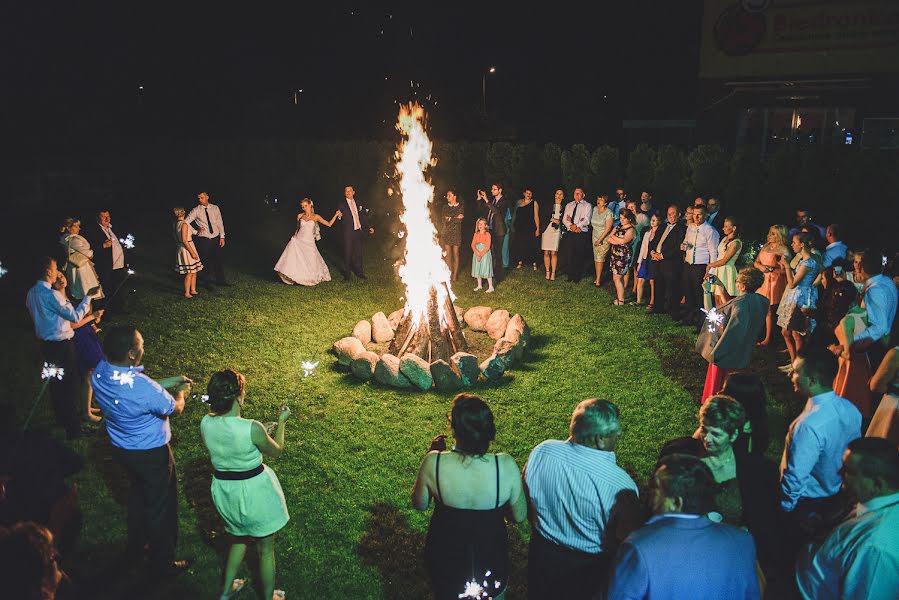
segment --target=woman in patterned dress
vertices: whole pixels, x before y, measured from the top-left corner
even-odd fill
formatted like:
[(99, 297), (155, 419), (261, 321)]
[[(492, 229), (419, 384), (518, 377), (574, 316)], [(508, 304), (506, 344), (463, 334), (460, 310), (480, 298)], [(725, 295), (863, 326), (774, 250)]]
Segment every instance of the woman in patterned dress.
[(636, 234), (634, 225), (636, 218), (632, 210), (624, 208), (619, 214), (620, 223), (613, 231), (608, 241), (611, 245), (610, 256), (610, 267), (612, 271), (617, 296), (613, 303), (619, 306), (624, 304), (624, 277), (630, 268), (633, 254), (632, 244)]

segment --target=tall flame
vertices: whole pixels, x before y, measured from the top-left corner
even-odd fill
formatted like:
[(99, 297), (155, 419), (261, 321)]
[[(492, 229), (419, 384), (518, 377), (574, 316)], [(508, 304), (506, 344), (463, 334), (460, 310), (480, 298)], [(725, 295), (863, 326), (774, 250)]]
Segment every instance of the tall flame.
[(427, 318), (427, 306), (432, 290), (436, 290), (441, 324), (445, 325), (448, 317), (443, 310), (448, 292), (452, 296), (449, 285), (450, 272), (443, 258), (436, 231), (430, 216), (430, 205), (433, 200), (434, 187), (425, 180), (424, 171), (432, 162), (432, 144), (424, 129), (424, 110), (419, 104), (401, 105), (396, 128), (401, 132), (403, 140), (396, 154), (397, 162), (396, 169), (400, 179), (400, 190), (404, 207), (400, 220), (406, 227), (404, 263), (399, 267), (399, 274), (406, 287), (406, 300), (405, 313), (412, 313), (413, 321), (416, 325)]

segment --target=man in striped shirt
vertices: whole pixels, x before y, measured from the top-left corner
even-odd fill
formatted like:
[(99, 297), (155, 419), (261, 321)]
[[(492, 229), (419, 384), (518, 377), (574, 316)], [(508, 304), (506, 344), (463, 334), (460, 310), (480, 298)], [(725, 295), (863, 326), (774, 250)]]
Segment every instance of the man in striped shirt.
[(530, 455), (523, 474), (528, 500), (532, 532), (528, 564), (529, 598), (592, 598), (602, 588), (610, 558), (618, 542), (640, 525), (636, 485), (631, 477), (616, 464), (614, 449), (621, 434), (620, 413), (614, 404), (605, 400), (589, 399), (580, 403), (573, 413), (568, 441), (547, 440), (537, 446)]

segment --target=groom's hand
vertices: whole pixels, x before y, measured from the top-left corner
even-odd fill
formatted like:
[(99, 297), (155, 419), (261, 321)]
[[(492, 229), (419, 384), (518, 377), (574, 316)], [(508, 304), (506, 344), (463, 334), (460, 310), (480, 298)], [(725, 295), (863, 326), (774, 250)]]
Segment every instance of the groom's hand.
[(369, 231), (370, 235), (373, 235), (375, 231), (374, 228), (369, 228)]

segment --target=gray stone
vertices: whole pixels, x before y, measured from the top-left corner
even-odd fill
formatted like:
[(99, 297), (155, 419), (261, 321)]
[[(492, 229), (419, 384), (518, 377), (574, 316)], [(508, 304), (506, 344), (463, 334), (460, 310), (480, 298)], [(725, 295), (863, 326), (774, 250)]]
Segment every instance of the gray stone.
[(391, 327), (389, 321), (383, 312), (379, 312), (372, 316), (372, 336), (375, 343), (383, 343), (392, 340), (394, 336), (394, 331)]
[(451, 362), (459, 372), (464, 386), (469, 387), (476, 383), (480, 374), (480, 369), (476, 356), (472, 354), (463, 352), (458, 352), (451, 357)]
[(374, 369), (374, 379), (382, 384), (399, 388), (407, 388), (411, 386), (409, 381), (400, 371), (400, 359), (393, 355), (389, 354), (383, 354)]
[(390, 325), (395, 332), (397, 328), (402, 319), (404, 313), (404, 309), (399, 309), (392, 312), (387, 318)]
[(461, 374), (456, 366), (443, 360), (438, 360), (430, 364), (431, 374), (437, 390), (441, 392), (450, 393), (457, 392), (463, 388), (463, 384)]
[(366, 350), (361, 341), (355, 337), (349, 336), (341, 339), (334, 343), (333, 348), (338, 360), (338, 363), (343, 366), (348, 366), (354, 358)]
[(493, 349), (493, 353), (502, 359), (506, 367), (510, 366), (521, 357), (518, 350), (519, 346), (519, 343), (506, 338), (502, 338), (496, 342)]
[(504, 372), (506, 368), (505, 361), (500, 357), (494, 354), (480, 364), (480, 371), (487, 380), (492, 382), (498, 380)]
[(468, 327), (475, 331), (486, 331), (486, 324), (492, 312), (492, 308), (484, 306), (478, 306), (468, 309), (464, 314), (464, 321), (467, 323)]
[(400, 372), (411, 382), (413, 386), (423, 391), (430, 390), (434, 383), (431, 373), (429, 363), (425, 360), (416, 355), (406, 353), (400, 360)]
[(509, 321), (506, 331), (506, 337), (510, 337), (508, 335), (509, 330), (513, 329), (519, 332), (524, 345), (527, 346), (530, 340), (531, 331), (529, 327), (521, 316), (520, 314), (515, 314)]
[(372, 328), (370, 323), (366, 320), (361, 320), (353, 327), (352, 336), (360, 340), (364, 344), (370, 343), (372, 339)]
[(359, 379), (367, 381), (372, 379), (375, 368), (379, 360), (378, 355), (371, 351), (364, 351), (350, 362), (350, 368), (353, 375)]
[(492, 339), (497, 340), (501, 339), (504, 335), (510, 319), (508, 310), (500, 309), (492, 312), (485, 325), (486, 330), (488, 334)]

